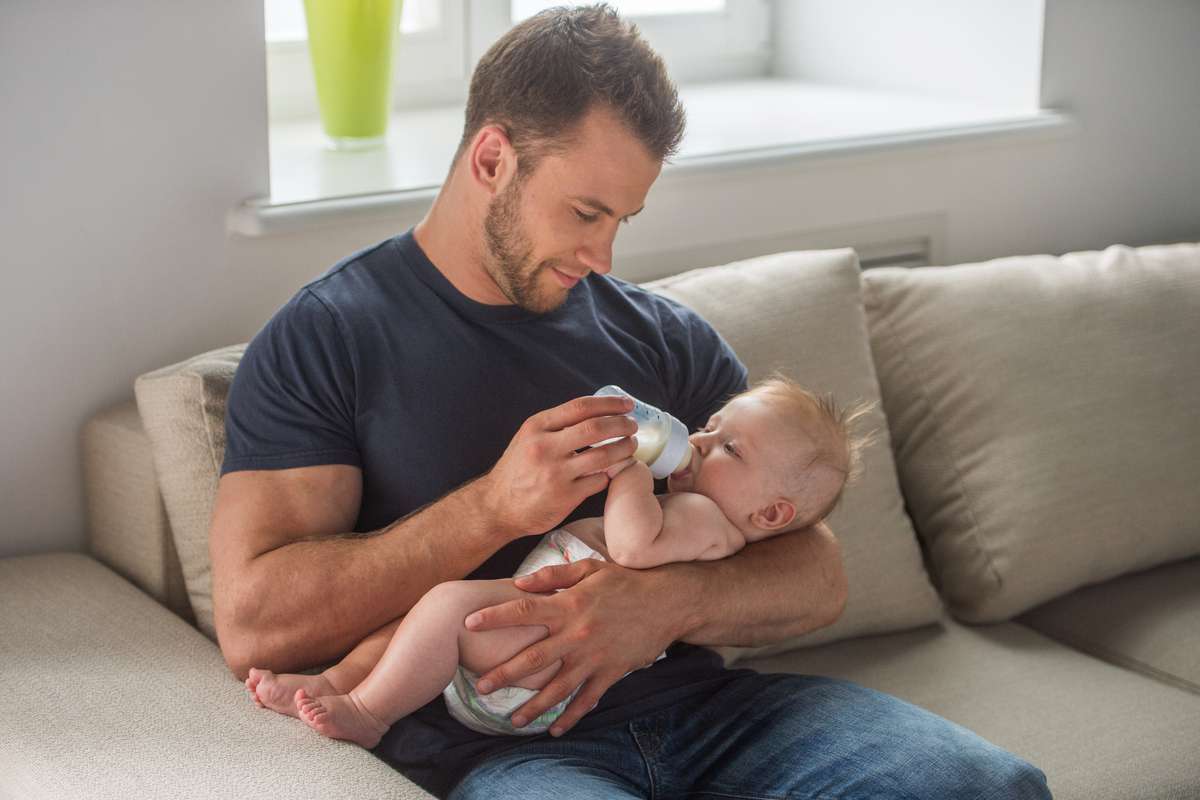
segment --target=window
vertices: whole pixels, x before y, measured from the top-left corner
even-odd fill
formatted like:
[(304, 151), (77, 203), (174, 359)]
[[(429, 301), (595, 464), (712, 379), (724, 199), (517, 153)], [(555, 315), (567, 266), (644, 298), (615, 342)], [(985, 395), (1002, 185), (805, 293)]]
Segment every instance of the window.
[[(612, 0), (611, 5), (621, 14), (627, 16), (643, 16), (703, 12), (722, 12), (726, 4), (725, 0)], [(512, 8), (511, 19), (514, 23), (548, 8), (563, 4), (554, 0), (512, 0), (511, 4)], [(587, 2), (568, 2), (570, 6), (585, 5)]]
[[(979, 0), (955, 5), (939, 0), (911, 0), (902, 6), (883, 0), (609, 0), (634, 21), (666, 62), (688, 112), (688, 133), (662, 184), (672, 186), (672, 174), (753, 165), (796, 164), (806, 159), (894, 151), (959, 142), (1035, 140), (1071, 135), (1075, 127), (1069, 116), (1041, 108), (1039, 93), (1044, 0)], [(322, 221), (423, 207), (443, 178), (462, 129), (462, 104), (473, 65), (491, 43), (517, 20), (546, 6), (546, 0), (404, 0), (393, 103), (398, 113), (389, 130), (387, 147), (356, 153), (329, 152), (319, 123), (301, 0), (267, 0), (270, 196), (247, 199), (230, 217), (230, 230), (249, 236), (294, 229)], [(677, 183), (666, 203), (684, 203)], [(681, 209), (680, 226), (689, 219)]]
[[(306, 24), (303, 0), (264, 0), (265, 8), (266, 40), (269, 44), (283, 42), (303, 42), (306, 38)], [(400, 28), (402, 34), (412, 34), (436, 30), (441, 24), (441, 5), (439, 0), (405, 0), (402, 5)]]
[[(515, 22), (546, 8), (564, 3), (541, 0), (403, 0), (399, 42), (393, 62), (393, 107), (398, 109), (461, 105), (465, 100), (470, 71), (487, 48)], [(764, 76), (768, 70), (770, 0), (616, 0), (613, 7), (633, 19), (652, 46), (663, 56), (675, 81), (683, 83)], [(308, 58), (303, 0), (264, 0), (268, 73), (269, 115), (272, 122), (317, 118), (316, 92)]]

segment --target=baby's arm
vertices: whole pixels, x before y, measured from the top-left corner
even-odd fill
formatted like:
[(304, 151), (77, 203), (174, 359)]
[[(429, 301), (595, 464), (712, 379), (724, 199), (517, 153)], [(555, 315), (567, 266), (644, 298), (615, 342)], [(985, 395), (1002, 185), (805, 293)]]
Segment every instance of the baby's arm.
[(609, 486), (604, 518), (605, 545), (612, 560), (622, 566), (643, 569), (678, 561), (711, 560), (722, 558), (740, 549), (746, 540), (709, 497), (695, 493), (683, 492), (660, 498), (653, 494), (653, 479), (648, 467), (640, 462), (635, 462), (615, 476)]

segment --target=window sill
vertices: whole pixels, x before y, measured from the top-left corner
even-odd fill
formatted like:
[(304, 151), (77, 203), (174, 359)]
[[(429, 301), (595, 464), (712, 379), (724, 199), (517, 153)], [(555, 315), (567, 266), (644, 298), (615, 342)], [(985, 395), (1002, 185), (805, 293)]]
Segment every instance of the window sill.
[[(688, 112), (688, 133), (675, 160), (664, 169), (662, 180), (670, 181), (673, 175), (765, 165), (784, 165), (964, 143), (1055, 138), (1072, 133), (1075, 123), (1062, 112), (985, 107), (924, 96), (765, 79), (682, 87), (681, 95)], [(461, 134), (463, 111), (460, 107), (399, 112), (393, 117), (386, 148), (358, 153), (329, 151), (317, 120), (274, 124), (270, 127), (270, 197), (249, 199), (230, 211), (226, 225), (232, 234), (252, 237), (293, 231), (367, 216), (390, 215), (403, 208), (428, 204), (437, 193)]]

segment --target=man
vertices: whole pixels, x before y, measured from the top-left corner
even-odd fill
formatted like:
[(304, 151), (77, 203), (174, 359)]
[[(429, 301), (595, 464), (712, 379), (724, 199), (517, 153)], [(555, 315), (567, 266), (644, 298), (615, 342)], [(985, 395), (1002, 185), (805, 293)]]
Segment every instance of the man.
[[(252, 341), (239, 368), (227, 411), (228, 445), (211, 530), (216, 625), (225, 659), (240, 678), (253, 666), (291, 672), (338, 658), (367, 635), (389, 637), (401, 617), (431, 587), (452, 579), (508, 577), (543, 532), (567, 520), (601, 513), (606, 468), (632, 455), (634, 429), (621, 399), (588, 396), (612, 381), (696, 428), (729, 396), (745, 388), (747, 372), (716, 332), (689, 309), (608, 277), (617, 227), (641, 211), (648, 191), (683, 134), (683, 111), (659, 58), (608, 8), (547, 11), (515, 27), (485, 54), (473, 75), (464, 134), (446, 182), (427, 216), (414, 230), (353, 255), (299, 292)], [(513, 716), (518, 726), (582, 687), (549, 736), (490, 738), (451, 721), (440, 699), (394, 725), (375, 751), (430, 791), (459, 798), (524, 796), (553, 791), (572, 797), (637, 797), (689, 791), (757, 796), (1047, 797), (1042, 773), (969, 733), (895, 699), (841, 681), (725, 670), (707, 644), (758, 645), (820, 628), (839, 616), (847, 593), (837, 542), (827, 527), (819, 526), (754, 544), (724, 561), (677, 564), (639, 571), (591, 560), (543, 571), (517, 584), (527, 598), (482, 611), (466, 623), (479, 631), (514, 625), (543, 625), (549, 635), (482, 678), (500, 688), (562, 660), (555, 679)]]

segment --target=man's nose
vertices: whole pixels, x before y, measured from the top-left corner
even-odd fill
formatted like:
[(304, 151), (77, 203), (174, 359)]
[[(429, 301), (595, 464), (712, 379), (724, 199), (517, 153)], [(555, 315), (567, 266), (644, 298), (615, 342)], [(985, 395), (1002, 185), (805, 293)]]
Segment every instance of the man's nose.
[(576, 252), (576, 258), (584, 265), (593, 271), (603, 275), (609, 273), (612, 267), (612, 237), (605, 238), (591, 242), (579, 248)]

